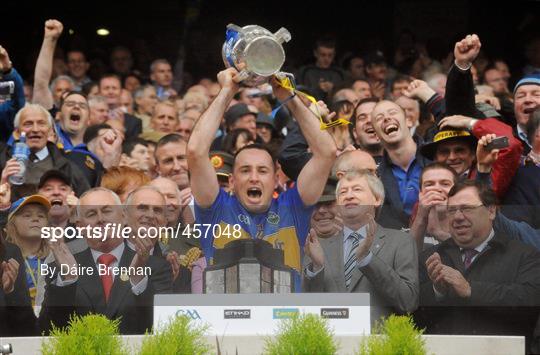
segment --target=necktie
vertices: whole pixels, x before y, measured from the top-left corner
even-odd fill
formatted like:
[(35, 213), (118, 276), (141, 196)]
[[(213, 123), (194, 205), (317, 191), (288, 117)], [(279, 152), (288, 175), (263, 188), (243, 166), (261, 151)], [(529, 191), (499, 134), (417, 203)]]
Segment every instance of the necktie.
[(478, 254), (478, 251), (474, 249), (465, 249), (463, 250), (464, 256), (464, 263), (465, 269), (468, 269), (472, 263), (473, 262), (473, 258)]
[(344, 265), (345, 275), (345, 283), (347, 288), (349, 288), (351, 282), (352, 276), (353, 271), (356, 265), (356, 250), (359, 244), (360, 236), (356, 233), (351, 233), (348, 238), (352, 238), (352, 247), (347, 257), (346, 261)]
[(108, 302), (108, 300), (112, 286), (113, 282), (113, 277), (111, 272), (110, 274), (109, 265), (116, 261), (115, 256), (110, 254), (103, 254), (97, 258), (98, 264), (104, 264), (107, 268), (107, 272), (101, 275), (100, 276), (102, 283), (103, 288), (106, 302)]
[(39, 161), (39, 160), (36, 154), (34, 153), (30, 153), (29, 157), (29, 161), (34, 163), (35, 162)]

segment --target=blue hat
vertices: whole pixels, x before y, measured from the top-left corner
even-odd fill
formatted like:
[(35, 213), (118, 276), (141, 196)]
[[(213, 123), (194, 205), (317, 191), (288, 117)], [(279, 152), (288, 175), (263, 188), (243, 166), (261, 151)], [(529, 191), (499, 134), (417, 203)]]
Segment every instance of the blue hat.
[(513, 94), (515, 95), (516, 92), (519, 87), (523, 85), (540, 85), (540, 72), (534, 72), (532, 73), (527, 75), (520, 80), (519, 80), (514, 89)]
[(39, 194), (35, 194), (21, 198), (14, 202), (12, 204), (9, 210), (8, 221), (23, 207), (28, 204), (34, 203), (39, 204), (43, 206), (48, 210), (50, 209), (51, 205), (47, 198)]

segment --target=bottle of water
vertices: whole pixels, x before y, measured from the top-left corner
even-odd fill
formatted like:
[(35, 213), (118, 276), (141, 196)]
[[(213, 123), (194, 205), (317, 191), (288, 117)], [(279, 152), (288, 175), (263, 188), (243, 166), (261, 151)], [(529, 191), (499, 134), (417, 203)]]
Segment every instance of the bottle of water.
[(30, 149), (26, 143), (26, 136), (25, 132), (22, 132), (19, 141), (15, 143), (12, 157), (16, 159), (20, 166), (19, 172), (13, 175), (9, 176), (9, 183), (13, 185), (22, 185), (25, 181), (25, 176), (26, 168), (30, 153)]

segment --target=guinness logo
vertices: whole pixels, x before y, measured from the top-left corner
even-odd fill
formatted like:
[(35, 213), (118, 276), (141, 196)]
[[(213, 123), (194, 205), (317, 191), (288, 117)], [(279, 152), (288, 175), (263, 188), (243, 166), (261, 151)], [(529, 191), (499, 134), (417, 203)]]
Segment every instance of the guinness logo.
[(321, 312), (320, 314), (322, 318), (335, 319), (348, 319), (349, 317), (349, 308), (321, 308)]

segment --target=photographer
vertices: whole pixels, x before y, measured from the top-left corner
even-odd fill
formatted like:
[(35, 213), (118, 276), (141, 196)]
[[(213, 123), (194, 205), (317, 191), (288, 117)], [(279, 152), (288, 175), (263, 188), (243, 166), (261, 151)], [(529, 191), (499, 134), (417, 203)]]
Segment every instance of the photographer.
[(23, 81), (21, 77), (13, 67), (6, 49), (0, 46), (0, 140), (5, 141), (8, 139), (14, 129), (13, 122), (15, 115), (25, 104), (25, 98), (24, 94)]

